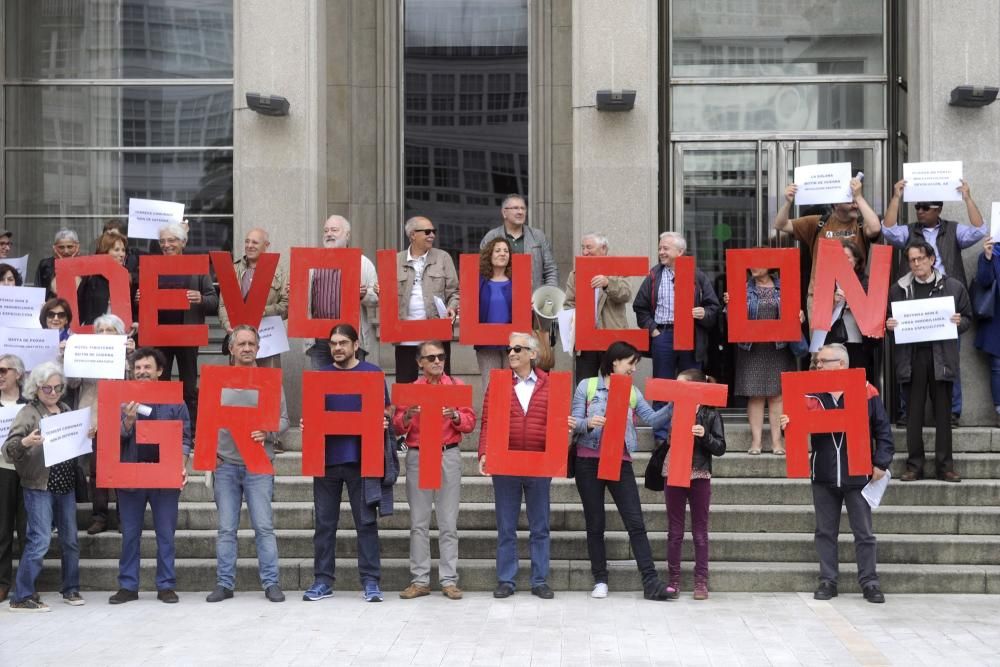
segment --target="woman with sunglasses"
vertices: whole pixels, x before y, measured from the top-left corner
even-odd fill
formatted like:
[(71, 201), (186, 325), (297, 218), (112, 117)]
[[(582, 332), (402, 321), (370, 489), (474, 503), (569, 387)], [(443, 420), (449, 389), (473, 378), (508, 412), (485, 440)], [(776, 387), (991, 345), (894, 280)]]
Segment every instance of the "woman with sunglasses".
[(44, 455), (45, 442), (40, 430), (40, 422), (43, 418), (69, 411), (70, 407), (61, 400), (66, 387), (62, 366), (55, 362), (44, 362), (32, 370), (25, 385), (24, 396), (29, 401), (16, 416), (2, 449), (4, 459), (14, 464), (21, 481), (27, 517), (27, 540), (18, 565), (14, 594), (10, 597), (11, 612), (48, 612), (50, 608), (35, 595), (35, 582), (42, 569), (44, 557), (50, 546), (53, 520), (57, 528), (61, 549), (63, 583), (61, 590), (63, 601), (72, 606), (85, 604), (79, 593), (79, 548), (77, 538), (75, 471), (78, 462), (76, 457), (47, 468)]
[[(511, 246), (506, 238), (500, 237), (490, 240), (480, 251), (479, 303), (479, 322), (484, 323), (511, 323), (512, 316)], [(504, 345), (475, 345), (476, 356), (484, 388), (488, 383), (491, 370), (507, 367), (507, 357)]]
[[(15, 527), (18, 534), (22, 549), (26, 532), (25, 523), (24, 501), (20, 481), (13, 464), (7, 463), (0, 454), (0, 602), (6, 600), (13, 582), (13, 569), (12, 562)], [(7, 408), (27, 403), (22, 394), (21, 387), (25, 368), (19, 357), (11, 354), (0, 355), (0, 407)]]
[(0, 287), (5, 286), (23, 286), (23, 279), (17, 269), (8, 263), (0, 263)]
[(610, 379), (612, 375), (632, 376), (641, 358), (641, 351), (625, 341), (615, 341), (603, 357), (598, 377), (581, 380), (575, 391), (569, 423), (574, 432), (576, 446), (575, 479), (583, 507), (587, 534), (587, 546), (594, 583), (591, 598), (606, 598), (608, 594), (608, 572), (605, 541), (605, 489), (610, 492), (628, 533), (631, 548), (641, 576), (645, 599), (661, 601), (669, 599), (667, 586), (657, 575), (644, 521), (631, 456), (638, 446), (635, 417), (654, 428), (667, 424), (672, 413), (671, 404), (665, 405), (655, 412), (636, 387), (632, 387), (626, 422), (625, 439), (618, 482), (598, 478), (601, 442), (609, 395)]

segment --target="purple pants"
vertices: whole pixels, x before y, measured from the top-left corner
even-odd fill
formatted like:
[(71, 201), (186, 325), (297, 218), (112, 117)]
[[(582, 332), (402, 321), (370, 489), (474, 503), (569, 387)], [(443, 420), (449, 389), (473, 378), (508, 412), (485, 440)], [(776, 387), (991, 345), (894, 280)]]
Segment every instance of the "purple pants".
[(681, 553), (684, 534), (686, 505), (690, 502), (691, 523), (695, 557), (694, 581), (707, 581), (709, 552), (708, 535), (708, 524), (711, 490), (711, 479), (692, 479), (690, 488), (665, 485), (665, 495), (668, 523), (668, 546), (667, 553), (669, 580), (673, 582), (679, 580), (681, 567)]

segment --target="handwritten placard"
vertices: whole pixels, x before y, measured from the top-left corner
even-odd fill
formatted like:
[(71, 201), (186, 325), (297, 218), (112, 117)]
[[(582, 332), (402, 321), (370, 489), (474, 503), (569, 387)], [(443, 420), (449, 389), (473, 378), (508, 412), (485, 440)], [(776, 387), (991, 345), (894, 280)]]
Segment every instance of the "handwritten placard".
[(952, 161), (948, 162), (935, 162), (903, 163), (903, 178), (906, 182), (903, 194), (903, 202), (948, 201), (960, 201), (962, 196), (958, 189), (961, 185), (963, 174), (963, 166), (961, 161)]
[(800, 166), (794, 169), (794, 181), (797, 187), (795, 198), (796, 203), (801, 206), (810, 205), (840, 203), (847, 203), (853, 200), (850, 188), (851, 172), (852, 166), (850, 162)]
[(15, 328), (40, 329), (41, 325), (39, 318), (39, 314), (45, 301), (45, 289), (40, 287), (18, 287), (9, 286), (0, 288), (0, 324), (7, 327)]
[(159, 239), (159, 231), (163, 226), (173, 223), (181, 223), (184, 215), (184, 204), (172, 202), (153, 200), (129, 198), (128, 233), (128, 238)]

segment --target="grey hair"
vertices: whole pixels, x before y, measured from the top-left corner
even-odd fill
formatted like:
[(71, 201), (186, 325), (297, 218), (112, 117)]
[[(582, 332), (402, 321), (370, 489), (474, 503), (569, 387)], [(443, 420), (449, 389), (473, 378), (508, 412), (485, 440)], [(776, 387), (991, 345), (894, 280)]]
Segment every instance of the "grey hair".
[(117, 334), (121, 335), (125, 334), (125, 329), (124, 322), (118, 316), (111, 313), (107, 313), (96, 318), (93, 324), (95, 331), (100, 327), (108, 325), (114, 328)]
[(161, 227), (158, 230), (160, 236), (165, 232), (179, 239), (186, 244), (188, 237), (187, 231), (184, 226), (178, 223), (169, 223)]
[(351, 224), (349, 220), (343, 216), (335, 214), (328, 217), (324, 224), (324, 225), (332, 220), (336, 220), (342, 223), (346, 228), (349, 235), (351, 231)]
[(593, 233), (585, 233), (581, 238), (581, 242), (586, 239), (589, 238), (593, 239), (598, 245), (606, 249), (608, 249), (609, 246), (607, 237), (601, 234), (592, 232)]
[(848, 350), (843, 344), (837, 343), (825, 344), (821, 349), (826, 349), (831, 350), (836, 353), (839, 359), (840, 360), (848, 364), (850, 363)]
[(538, 338), (533, 333), (512, 332), (509, 336), (508, 342), (512, 341), (515, 338), (523, 338), (527, 340), (527, 348), (535, 352), (539, 351), (540, 345)]
[(404, 227), (404, 231), (407, 237), (416, 230), (416, 226), (419, 220), (430, 220), (425, 216), (414, 216), (405, 221)]
[(77, 234), (74, 230), (63, 228), (56, 232), (54, 239), (54, 244), (64, 240), (69, 240), (79, 245), (79, 238)]
[(25, 368), (22, 360), (17, 356), (13, 354), (4, 354), (0, 356), (0, 362), (7, 362), (18, 374), (18, 385), (20, 386), (24, 380)]
[(501, 208), (505, 208), (509, 201), (513, 199), (518, 199), (527, 206), (527, 202), (524, 196), (518, 193), (512, 193), (505, 196), (501, 204)]
[(260, 233), (263, 237), (265, 243), (270, 243), (269, 234), (266, 230), (260, 227), (254, 227), (247, 232), (248, 237), (250, 233), (256, 232)]
[(32, 370), (25, 383), (23, 391), (24, 397), (29, 400), (34, 400), (38, 392), (38, 387), (46, 382), (56, 374), (65, 379), (62, 365), (53, 361), (49, 361), (38, 365)]
[(659, 241), (670, 240), (673, 245), (683, 254), (687, 249), (687, 244), (683, 234), (673, 231), (667, 231), (659, 234)]
[(260, 342), (260, 336), (258, 330), (252, 326), (247, 324), (242, 324), (234, 328), (229, 338), (229, 347), (231, 348), (235, 340), (238, 333), (242, 331), (251, 331), (254, 335), (258, 346)]

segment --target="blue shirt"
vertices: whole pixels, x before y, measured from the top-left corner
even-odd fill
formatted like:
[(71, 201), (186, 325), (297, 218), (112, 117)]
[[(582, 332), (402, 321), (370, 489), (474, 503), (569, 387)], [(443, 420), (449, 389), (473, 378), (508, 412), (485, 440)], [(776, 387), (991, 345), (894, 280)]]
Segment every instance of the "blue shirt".
[[(327, 467), (340, 464), (351, 463), (359, 463), (361, 459), (361, 438), (357, 435), (326, 435), (325, 440), (325, 463)], [(360, 394), (332, 394), (325, 396), (325, 410), (333, 412), (359, 412), (362, 407), (362, 398)], [(333, 364), (320, 370), (343, 372), (382, 372), (381, 368), (369, 362), (362, 361), (350, 369), (342, 369)], [(388, 390), (386, 386), (385, 391), (385, 406), (390, 404)]]
[[(985, 237), (988, 230), (985, 224), (979, 227), (958, 223), (955, 227), (956, 239), (960, 249), (965, 249), (981, 241)], [(909, 225), (895, 225), (887, 228), (883, 223), (882, 228), (883, 237), (894, 247), (903, 248), (907, 245), (910, 235)], [(935, 254), (934, 268), (942, 275), (946, 275), (941, 258), (941, 253), (938, 247), (937, 238), (940, 229), (939, 225), (934, 227), (925, 227), (923, 231), (924, 239), (934, 248)]]
[(661, 273), (661, 277), (658, 289), (658, 296), (654, 316), (656, 324), (672, 324), (674, 320), (674, 269), (665, 266)]

